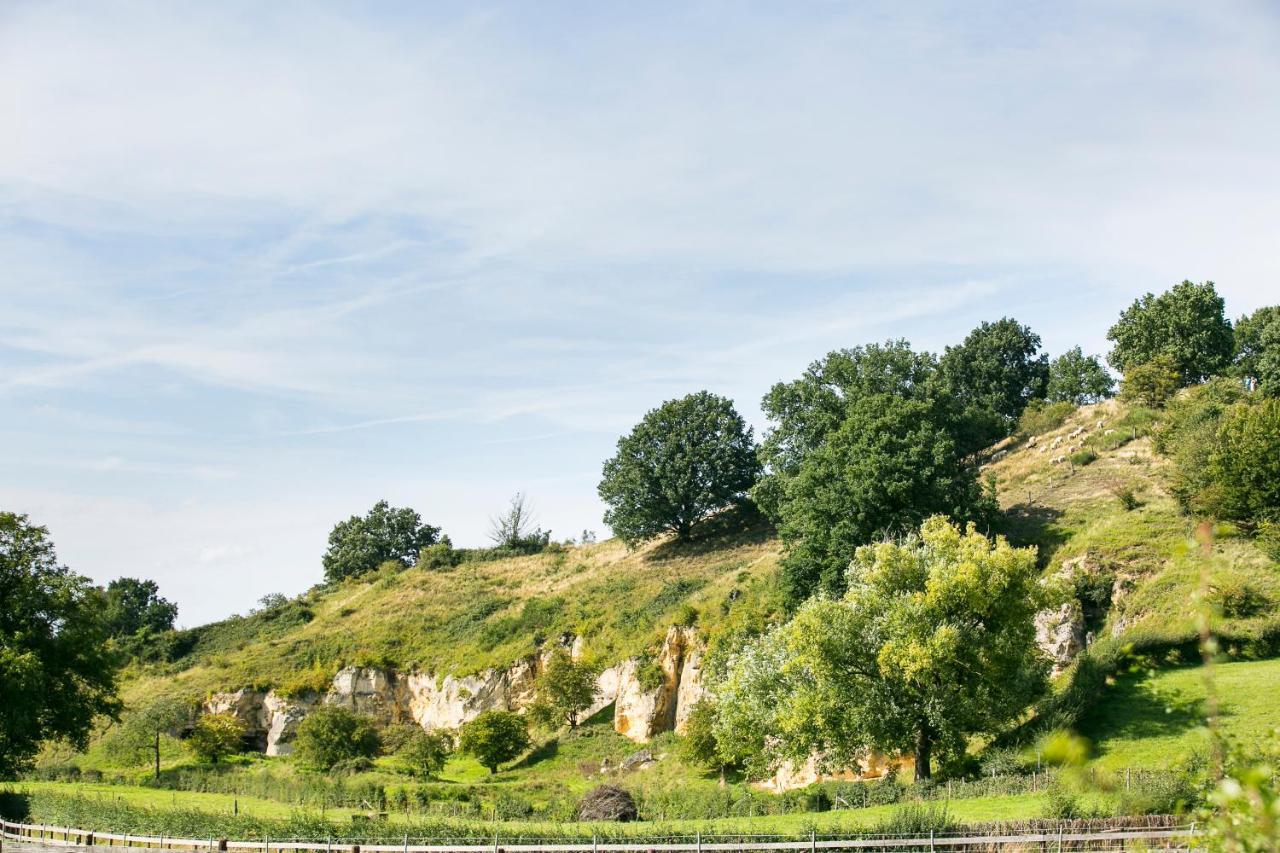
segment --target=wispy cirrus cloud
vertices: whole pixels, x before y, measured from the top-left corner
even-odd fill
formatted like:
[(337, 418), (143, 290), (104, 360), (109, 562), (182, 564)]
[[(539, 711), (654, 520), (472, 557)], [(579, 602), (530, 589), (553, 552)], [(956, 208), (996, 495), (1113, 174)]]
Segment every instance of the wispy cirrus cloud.
[[(1268, 2), (1234, 3), (1229, 11), (1192, 2), (1039, 6), (915, 4), (749, 6), (716, 2), (631, 7), (159, 3), (124, 0), (97, 5), (11, 2), (0, 11), (0, 99), (11, 118), (0, 138), (0, 435), (13, 450), (3, 500), (46, 513), (67, 559), (97, 576), (145, 570), (176, 590), (199, 619), (314, 580), (327, 523), (384, 496), (412, 503), (461, 541), (482, 539), (486, 515), (513, 490), (536, 485), (545, 520), (560, 532), (600, 525), (592, 483), (618, 432), (661, 400), (703, 387), (731, 395), (758, 427), (760, 394), (829, 349), (899, 336), (936, 350), (981, 320), (1010, 314), (1042, 331), (1047, 347), (1101, 349), (1107, 322), (1132, 297), (1184, 278), (1217, 278), (1234, 314), (1275, 299), (1280, 133), (1280, 16)], [(162, 531), (141, 563), (114, 540)], [(196, 565), (219, 567), (217, 589), (202, 585)]]

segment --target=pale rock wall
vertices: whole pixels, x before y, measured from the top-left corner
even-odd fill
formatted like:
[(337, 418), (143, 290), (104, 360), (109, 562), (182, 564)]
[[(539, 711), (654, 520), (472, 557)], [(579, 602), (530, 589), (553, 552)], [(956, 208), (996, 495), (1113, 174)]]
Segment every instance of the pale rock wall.
[(881, 779), (912, 763), (909, 758), (891, 758), (878, 753), (871, 753), (858, 761), (856, 767), (837, 769), (823, 769), (820, 755), (812, 755), (802, 763), (786, 762), (779, 766), (774, 775), (752, 784), (759, 789), (780, 793), (806, 787), (820, 781), (863, 781)]
[(1052, 660), (1052, 676), (1059, 675), (1085, 647), (1085, 635), (1083, 615), (1079, 603), (1072, 601), (1038, 613), (1035, 618), (1036, 643)]
[[(211, 695), (202, 705), (202, 713), (233, 713), (268, 755), (288, 755), (300, 721), (319, 704), (337, 705), (389, 722), (411, 720), (426, 729), (456, 729), (488, 710), (520, 710), (532, 703), (537, 676), (545, 667), (552, 649), (524, 659), (505, 669), (490, 669), (471, 676), (437, 676), (417, 671), (406, 674), (379, 668), (346, 667), (337, 673), (327, 693), (290, 697), (248, 689)], [(703, 694), (701, 679), (702, 646), (695, 629), (672, 627), (666, 634), (656, 660), (663, 676), (660, 686), (647, 691), (639, 685), (639, 661), (631, 659), (600, 671), (597, 699), (583, 719), (615, 704), (615, 730), (636, 742), (646, 742), (658, 733), (683, 727), (692, 706)], [(581, 639), (563, 638), (573, 657), (580, 659), (585, 651)]]
[(701, 646), (696, 644), (686, 650), (677, 693), (674, 729), (678, 734), (684, 734), (690, 713), (696, 704), (704, 697), (706, 692), (702, 679), (702, 662), (704, 650)]

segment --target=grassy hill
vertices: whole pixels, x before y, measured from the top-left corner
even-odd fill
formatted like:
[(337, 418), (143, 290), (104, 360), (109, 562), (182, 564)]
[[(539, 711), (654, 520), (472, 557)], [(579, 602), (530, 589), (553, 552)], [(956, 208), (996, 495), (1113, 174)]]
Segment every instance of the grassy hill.
[(126, 675), (125, 700), (164, 692), (201, 697), (211, 691), (252, 687), (290, 691), (324, 687), (339, 668), (350, 665), (418, 669), (440, 675), (464, 675), (509, 664), (534, 652), (539, 644), (566, 633), (585, 638), (587, 654), (607, 664), (651, 650), (671, 624), (694, 624), (713, 633), (730, 620), (746, 618), (745, 608), (764, 608), (755, 618), (767, 618), (777, 606), (774, 580), (779, 548), (764, 520), (734, 514), (707, 526), (697, 540), (686, 544), (660, 543), (632, 551), (619, 541), (551, 549), (538, 555), (488, 561), (472, 560), (450, 569), (400, 569), (393, 564), (376, 573), (328, 587), (320, 587), (280, 607), (178, 633), (152, 652), (153, 661), (136, 663)]
[[(1197, 648), (1200, 619), (1210, 618), (1233, 662), (1216, 666), (1224, 729), (1247, 740), (1280, 725), (1280, 708), (1268, 688), (1280, 674), (1280, 662), (1265, 659), (1280, 649), (1280, 567), (1230, 526), (1201, 527), (1183, 513), (1165, 485), (1169, 464), (1152, 450), (1153, 413), (1110, 402), (1043, 417), (993, 451), (983, 473), (993, 479), (1005, 514), (1004, 532), (1018, 544), (1036, 544), (1045, 576), (1076, 596), (1089, 644), (1012, 742), (1027, 743), (1050, 726), (1072, 725), (1093, 741), (1096, 768), (1173, 768), (1204, 749), (1205, 688)], [(781, 547), (764, 521), (732, 515), (716, 520), (691, 544), (658, 543), (633, 551), (616, 541), (550, 550), (534, 556), (464, 563), (454, 569), (394, 569), (312, 591), (282, 606), (179, 633), (157, 644), (126, 672), (125, 701), (136, 702), (160, 693), (189, 696), (249, 686), (290, 690), (321, 689), (342, 665), (373, 665), (462, 675), (509, 664), (563, 633), (584, 637), (588, 654), (605, 663), (654, 651), (670, 624), (696, 624), (717, 650), (733, 649), (742, 633), (782, 617), (776, 574)], [(546, 739), (522, 760), (491, 779), (472, 759), (455, 755), (431, 790), (433, 814), (563, 814), (586, 789), (599, 783), (601, 766), (615, 766), (640, 748), (612, 730), (608, 708), (579, 730)], [(669, 732), (649, 745), (656, 761), (619, 778), (645, 801), (647, 812), (667, 819), (772, 813), (761, 828), (792, 826), (822, 801), (802, 791), (788, 800), (751, 790), (738, 778), (722, 789), (714, 774), (684, 763)], [(174, 786), (196, 791), (258, 791), (265, 801), (300, 807), (314, 784), (287, 760), (248, 756), (221, 775), (198, 769), (175, 741), (164, 760)], [(1042, 792), (1015, 789), (965, 798), (964, 811), (1006, 817), (1040, 817), (1047, 806)], [(412, 785), (391, 757), (344, 783), (407, 798)], [(84, 768), (112, 771), (112, 759), (99, 748), (72, 760)]]
[[(1183, 513), (1165, 485), (1169, 464), (1154, 452), (1150, 435), (1156, 423), (1154, 413), (1110, 401), (1076, 410), (1059, 425), (1038, 434), (1033, 447), (1026, 438), (1010, 440), (1003, 448), (1008, 454), (988, 466), (988, 475), (994, 476), (1011, 539), (1039, 547), (1040, 560), (1049, 575), (1061, 575), (1065, 563), (1084, 606), (1088, 627), (1100, 639), (1158, 635), (1172, 642), (1196, 637), (1203, 590), (1217, 630), (1240, 638), (1275, 626), (1273, 605), (1280, 600), (1280, 567), (1230, 525), (1217, 525), (1205, 532)], [(1079, 445), (1074, 461), (1054, 462), (1071, 442)], [(1065, 439), (1080, 428), (1086, 431), (1069, 442)], [(1057, 438), (1064, 439), (1057, 449), (1050, 447)]]

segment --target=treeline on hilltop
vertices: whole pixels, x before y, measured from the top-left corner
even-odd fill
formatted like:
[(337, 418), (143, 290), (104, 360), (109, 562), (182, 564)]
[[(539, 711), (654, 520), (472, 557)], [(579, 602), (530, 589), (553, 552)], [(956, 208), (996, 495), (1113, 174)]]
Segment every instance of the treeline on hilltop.
[[(952, 764), (974, 736), (992, 736), (1017, 721), (1044, 691), (1048, 667), (1035, 646), (1033, 615), (1045, 602), (1035, 553), (992, 538), (1001, 521), (994, 485), (979, 474), (988, 448), (1054, 412), (1108, 398), (1117, 384), (1100, 359), (1075, 347), (1051, 359), (1033, 330), (1008, 317), (981, 325), (940, 354), (917, 351), (901, 339), (830, 352), (795, 379), (774, 384), (761, 404), (771, 423), (759, 444), (731, 401), (703, 390), (659, 405), (618, 441), (616, 454), (604, 463), (599, 490), (612, 531), (633, 547), (665, 535), (678, 545), (696, 538), (709, 520), (737, 507), (764, 514), (776, 527), (784, 548), (779, 579), (790, 620), (742, 619), (711, 649), (706, 674), (711, 694), (691, 721), (685, 748), (707, 766), (738, 766), (758, 774), (786, 760), (821, 752), (846, 763), (869, 750), (913, 754), (919, 777)], [(1136, 300), (1109, 330), (1108, 364), (1122, 375), (1118, 393), (1134, 405), (1163, 410), (1156, 446), (1174, 461), (1174, 491), (1188, 513), (1233, 520), (1268, 548), (1280, 513), (1280, 306), (1264, 308), (1231, 324), (1212, 282), (1183, 284)], [(83, 747), (96, 716), (119, 714), (113, 670), (123, 652), (172, 660), (190, 651), (200, 632), (172, 632), (173, 609), (148, 582), (122, 579), (101, 592), (57, 563), (47, 532), (20, 515), (0, 514), (0, 577), (9, 605), (0, 616), (0, 776), (22, 770), (43, 740), (62, 736)], [(390, 570), (448, 571), (461, 564), (566, 548), (537, 525), (527, 500), (519, 494), (493, 519), (492, 548), (460, 549), (415, 511), (383, 502), (334, 526), (321, 562), (327, 587)], [(529, 747), (526, 716), (494, 714), (455, 740), (409, 743), (426, 775), (459, 746), (494, 770)], [(590, 663), (565, 659), (539, 687), (544, 726), (575, 725), (577, 712), (591, 704)], [(311, 715), (303, 742), (360, 744), (358, 755), (336, 753), (312, 763), (330, 768), (386, 748), (347, 715)], [(211, 762), (238, 748), (233, 724), (209, 719), (193, 742)], [(277, 627), (310, 619), (302, 601), (270, 595), (262, 605)], [(142, 725), (135, 749), (158, 760), (159, 736), (176, 718), (166, 711)]]

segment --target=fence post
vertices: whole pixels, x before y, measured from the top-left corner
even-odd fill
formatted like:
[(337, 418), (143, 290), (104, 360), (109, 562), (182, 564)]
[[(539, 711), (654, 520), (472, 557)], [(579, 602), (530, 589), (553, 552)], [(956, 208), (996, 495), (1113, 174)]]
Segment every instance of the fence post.
[(816, 850), (816, 831), (812, 828), (810, 832), (811, 849), (811, 853), (814, 853)]
[(701, 838), (700, 830), (696, 830), (695, 834), (695, 838), (696, 850), (700, 853), (702, 849)]
[(930, 828), (930, 838), (929, 840), (931, 853), (934, 851), (934, 829)]

